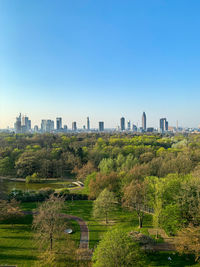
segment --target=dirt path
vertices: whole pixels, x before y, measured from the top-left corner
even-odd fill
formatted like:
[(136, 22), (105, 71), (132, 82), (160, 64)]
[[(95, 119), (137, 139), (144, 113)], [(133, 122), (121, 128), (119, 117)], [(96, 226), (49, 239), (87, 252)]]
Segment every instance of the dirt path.
[(80, 239), (80, 243), (79, 248), (84, 249), (89, 249), (89, 230), (87, 225), (85, 221), (78, 217), (73, 215), (63, 214), (61, 214), (64, 218), (77, 221), (80, 227), (81, 235)]
[[(89, 249), (89, 230), (87, 225), (85, 221), (82, 219), (76, 216), (72, 215), (65, 214), (61, 213), (60, 215), (64, 218), (77, 221), (80, 227), (81, 236), (80, 239), (80, 243), (79, 248), (82, 249)], [(36, 213), (32, 211), (31, 211), (24, 211), (22, 212), (26, 215), (32, 215)]]
[[(164, 242), (162, 243), (158, 243), (153, 246), (153, 249), (157, 251), (173, 251), (175, 250), (174, 239), (173, 237), (169, 237), (163, 229), (158, 229), (158, 235), (159, 235), (163, 238)], [(156, 235), (157, 230), (155, 229), (148, 229), (149, 234), (152, 235)]]

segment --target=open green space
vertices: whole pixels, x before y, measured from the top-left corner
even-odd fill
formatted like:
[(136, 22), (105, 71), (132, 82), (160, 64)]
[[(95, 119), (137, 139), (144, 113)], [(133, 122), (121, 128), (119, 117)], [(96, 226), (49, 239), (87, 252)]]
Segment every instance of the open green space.
[[(26, 215), (25, 217), (13, 222), (9, 221), (0, 224), (0, 264), (15, 264), (18, 266), (33, 266), (37, 259), (38, 251), (33, 238), (33, 233), (31, 227), (32, 219), (32, 215)], [(92, 214), (92, 206), (93, 202), (84, 200), (80, 201), (67, 201), (65, 206), (64, 213), (78, 216), (87, 222), (89, 228), (90, 248), (95, 248), (104, 233), (108, 230), (115, 227), (120, 227), (124, 229), (128, 232), (134, 230), (138, 230), (138, 220), (135, 212), (130, 212), (119, 207), (113, 212), (109, 225), (107, 227), (104, 222), (93, 219)], [(199, 264), (194, 264), (193, 257), (185, 256), (180, 256), (174, 253), (158, 252), (160, 253), (152, 253), (148, 255), (149, 262), (149, 266), (200, 266)], [(73, 221), (70, 221), (67, 226), (73, 229), (74, 233), (71, 235), (77, 246), (79, 245), (80, 237), (80, 228), (77, 222)], [(145, 215), (144, 222), (144, 227), (141, 231), (146, 234), (148, 228), (152, 227), (152, 220), (151, 215)], [(21, 206), (23, 210), (34, 210), (38, 205), (38, 203), (22, 203)], [(169, 255), (172, 260), (169, 260)]]
[(0, 264), (23, 266), (33, 266), (37, 258), (37, 248), (34, 243), (33, 237), (33, 233), (31, 228), (32, 220), (32, 215), (28, 215), (14, 222), (8, 221), (0, 225)]

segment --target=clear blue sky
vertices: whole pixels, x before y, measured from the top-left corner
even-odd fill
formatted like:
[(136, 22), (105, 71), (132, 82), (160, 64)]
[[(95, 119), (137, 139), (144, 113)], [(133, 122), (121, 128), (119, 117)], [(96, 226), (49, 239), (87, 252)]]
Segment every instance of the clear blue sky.
[(27, 114), (32, 120), (33, 125), (40, 124), (41, 119), (55, 119), (57, 115), (63, 117), (63, 122), (71, 127), (71, 121), (77, 121), (79, 127), (86, 123), (86, 116), (90, 117), (92, 127), (96, 127), (99, 120), (105, 121), (105, 127), (114, 127), (119, 124), (119, 118), (123, 116), (140, 125), (142, 112), (146, 110), (148, 126), (158, 126), (159, 117), (167, 117), (170, 125), (175, 125), (177, 119), (182, 126), (196, 127), (200, 122), (200, 0), (194, 0), (59, 0), (0, 0), (0, 128), (13, 125), (15, 118), (19, 112)]

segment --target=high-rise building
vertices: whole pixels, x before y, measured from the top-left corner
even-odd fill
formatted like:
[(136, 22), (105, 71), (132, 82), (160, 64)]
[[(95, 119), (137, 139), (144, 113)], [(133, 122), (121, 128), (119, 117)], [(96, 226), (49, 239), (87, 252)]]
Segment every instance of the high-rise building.
[(45, 133), (46, 132), (52, 132), (54, 129), (54, 121), (52, 120), (42, 120), (41, 125), (41, 132)]
[(104, 123), (105, 122), (101, 121), (99, 123), (99, 131), (102, 131), (100, 132), (104, 131)]
[(64, 130), (66, 133), (68, 129), (67, 125), (64, 125)]
[(20, 112), (19, 117), (16, 117), (16, 121), (14, 125), (15, 131), (15, 133), (21, 133), (22, 132), (21, 123), (21, 114)]
[(22, 133), (25, 133), (30, 131), (31, 129), (31, 122), (28, 117), (24, 115), (22, 118), (21, 123)]
[(38, 125), (35, 125), (34, 128), (34, 132), (38, 132), (39, 130)]
[(166, 118), (161, 118), (160, 121), (160, 132), (162, 133), (166, 131), (168, 131), (168, 122)]
[(87, 118), (87, 129), (89, 132), (90, 128), (90, 121), (88, 116)]
[(131, 129), (131, 123), (130, 119), (127, 123), (127, 130), (130, 131)]
[(146, 114), (147, 113), (143, 112), (142, 119), (142, 128), (145, 132), (146, 131), (147, 125), (146, 120), (147, 122), (146, 118)]
[(137, 130), (138, 130), (136, 125), (133, 124), (132, 128), (133, 132), (137, 132)]
[(77, 130), (77, 126), (76, 122), (72, 122), (72, 131), (76, 131)]
[(57, 118), (56, 119), (56, 128), (58, 131), (62, 129), (62, 119), (63, 118), (59, 117)]
[(121, 131), (124, 131), (125, 129), (125, 118), (123, 116), (120, 120), (120, 127)]
[(28, 120), (28, 131), (31, 131), (31, 120)]

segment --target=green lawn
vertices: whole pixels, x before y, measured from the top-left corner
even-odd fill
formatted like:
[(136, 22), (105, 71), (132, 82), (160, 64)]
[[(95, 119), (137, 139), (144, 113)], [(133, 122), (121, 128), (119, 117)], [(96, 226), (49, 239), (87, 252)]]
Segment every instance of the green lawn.
[(34, 248), (33, 235), (31, 230), (32, 216), (28, 215), (23, 218), (15, 222), (13, 226), (7, 222), (3, 224), (0, 224), (0, 264), (15, 264), (18, 266), (33, 266), (33, 265), (37, 258), (37, 249), (35, 246)]
[[(37, 258), (38, 249), (34, 245), (33, 234), (31, 229), (32, 217), (31, 215), (27, 215), (22, 219), (15, 221), (13, 226), (8, 222), (4, 222), (4, 224), (0, 224), (0, 264), (15, 264), (19, 266), (33, 266)], [(111, 228), (120, 227), (127, 231), (138, 230), (138, 222), (136, 213), (125, 210), (119, 207), (113, 213), (111, 217), (112, 220), (109, 226), (106, 226), (104, 222), (96, 220), (92, 217), (92, 201), (81, 200), (83, 201), (67, 201), (64, 211), (65, 213), (75, 215), (81, 218), (87, 222), (89, 228), (90, 248), (95, 248), (104, 233)], [(149, 254), (148, 257), (149, 261), (147, 266), (196, 266), (200, 266), (199, 264), (194, 265), (193, 257), (181, 256), (175, 253), (171, 253), (159, 252), (161, 253)], [(67, 226), (73, 229), (73, 233), (71, 236), (75, 242), (76, 246), (78, 247), (80, 239), (80, 227), (76, 221), (69, 221)], [(146, 215), (144, 219), (144, 227), (141, 231), (146, 234), (148, 228), (152, 227), (152, 220), (150, 215)], [(23, 203), (21, 205), (24, 210), (31, 210), (37, 207), (38, 203)], [(172, 259), (172, 261), (168, 260), (169, 255)]]
[[(135, 212), (133, 213), (123, 209), (119, 207), (117, 207), (116, 211), (114, 211), (110, 217), (111, 217), (111, 221), (109, 225), (108, 226), (102, 221), (95, 220), (92, 216), (92, 206), (93, 202), (91, 201), (83, 200), (77, 201), (67, 201), (66, 203), (66, 207), (64, 211), (65, 213), (75, 215), (81, 218), (87, 222), (89, 228), (90, 248), (94, 248), (98, 243), (101, 238), (102, 235), (108, 230), (115, 227), (120, 227), (128, 231), (134, 230), (134, 229), (138, 230), (138, 223), (137, 216)], [(144, 223), (144, 227), (141, 231), (145, 233), (147, 233), (147, 229), (152, 226), (152, 220), (150, 215), (145, 215)]]

